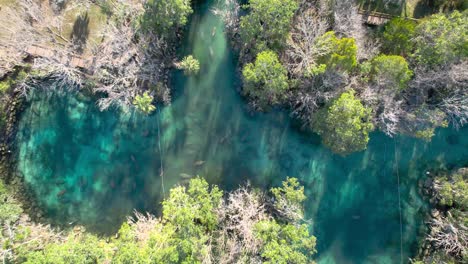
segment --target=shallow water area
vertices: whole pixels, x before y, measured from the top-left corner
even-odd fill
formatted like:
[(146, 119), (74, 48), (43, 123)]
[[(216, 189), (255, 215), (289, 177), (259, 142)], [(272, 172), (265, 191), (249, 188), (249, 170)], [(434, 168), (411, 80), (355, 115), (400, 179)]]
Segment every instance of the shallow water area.
[(367, 151), (343, 157), (333, 154), (320, 144), (320, 139), (315, 135), (300, 132), (287, 113), (279, 111), (251, 114), (235, 88), (239, 80), (235, 74), (236, 64), (228, 45), (221, 21), (210, 12), (209, 3), (199, 7), (195, 12), (189, 29), (183, 54), (192, 54), (201, 62), (201, 71), (198, 76), (186, 78), (180, 73), (175, 73), (174, 82), (177, 91), (171, 106), (161, 106), (148, 117), (137, 112), (114, 110), (100, 113), (93, 100), (76, 93), (46, 95), (42, 93), (34, 94), (21, 118), (16, 143), (18, 151), (18, 169), (50, 220), (64, 224), (73, 223), (82, 224), (92, 231), (113, 233), (133, 210), (157, 212), (159, 202), (175, 184), (182, 184), (195, 175), (200, 175), (228, 190), (248, 181), (254, 185), (265, 189), (278, 184), (288, 176), (297, 177), (305, 186), (307, 216), (313, 220), (312, 229), (318, 240), (318, 263), (399, 263), (402, 257), (405, 263), (414, 252), (417, 238), (424, 230), (423, 216), (428, 212), (427, 204), (418, 195), (418, 180), (423, 179), (429, 169), (468, 165), (468, 127), (457, 131), (450, 129), (439, 129), (431, 143), (400, 136), (391, 139), (378, 132), (373, 133)]

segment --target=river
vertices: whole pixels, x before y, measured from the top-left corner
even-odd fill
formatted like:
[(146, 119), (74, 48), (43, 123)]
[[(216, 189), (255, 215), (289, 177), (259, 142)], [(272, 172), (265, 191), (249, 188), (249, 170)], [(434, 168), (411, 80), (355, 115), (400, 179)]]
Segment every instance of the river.
[(417, 240), (425, 229), (422, 219), (428, 211), (427, 205), (418, 194), (418, 181), (424, 178), (427, 170), (468, 165), (468, 130), (439, 129), (431, 143), (401, 136), (390, 138), (378, 132), (372, 133), (367, 151), (343, 157), (333, 154), (322, 146), (317, 135), (301, 131), (287, 113), (278, 110), (265, 113), (249, 113), (245, 102), (236, 90), (239, 80), (235, 73), (236, 62), (223, 31), (223, 23), (211, 13), (206, 3), (196, 9), (191, 21), (181, 55), (193, 54), (201, 62), (201, 71), (198, 76), (187, 78), (180, 72), (174, 73), (173, 82), (176, 90), (171, 106), (158, 106), (158, 110), (149, 116), (144, 116), (134, 111), (124, 112), (117, 110), (100, 112), (92, 100), (78, 93), (46, 95), (38, 92), (33, 96), (21, 118), (16, 142), (17, 148), (18, 171), (24, 175), (25, 181), (50, 220), (62, 224), (71, 222), (84, 225), (91, 231), (110, 233), (115, 232), (118, 227), (133, 210), (156, 212), (161, 198), (168, 195), (169, 188), (196, 175), (202, 176), (228, 190), (248, 181), (254, 186), (266, 189), (278, 184), (288, 176), (297, 177), (305, 187), (307, 217), (312, 220), (311, 228), (318, 241), (316, 260), (320, 263), (399, 263), (414, 254)]

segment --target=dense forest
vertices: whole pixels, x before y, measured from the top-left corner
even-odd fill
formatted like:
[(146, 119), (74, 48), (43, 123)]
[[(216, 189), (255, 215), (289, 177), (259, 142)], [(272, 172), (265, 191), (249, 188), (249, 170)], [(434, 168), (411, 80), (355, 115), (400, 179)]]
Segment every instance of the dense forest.
[[(171, 74), (180, 70), (184, 75), (203, 79), (204, 67), (195, 55), (178, 53), (189, 22), (201, 1), (181, 0), (95, 0), (91, 1), (59, 0), (0, 0), (0, 260), (9, 263), (313, 263), (317, 242), (309, 225), (315, 220), (306, 218), (304, 208), (308, 198), (299, 179), (289, 178), (268, 192), (247, 184), (228, 192), (198, 176), (172, 187), (162, 203), (154, 205), (160, 213), (156, 215), (135, 211), (113, 236), (90, 233), (82, 226), (56, 227), (45, 222), (38, 222), (23, 193), (27, 190), (19, 180), (12, 180), (15, 163), (15, 135), (18, 121), (27, 101), (33, 93), (74, 92), (79, 91), (94, 100), (100, 111), (115, 109), (125, 112), (137, 110), (147, 117), (171, 103), (173, 92)], [(468, 2), (463, 0), (408, 1), (394, 0), (359, 1), (355, 0), (220, 0), (211, 12), (222, 19), (237, 61), (237, 74), (241, 82), (239, 90), (252, 112), (271, 112), (279, 109), (287, 111), (305, 133), (315, 133), (330, 151), (342, 157), (366, 150), (372, 131), (379, 131), (390, 137), (404, 135), (430, 142), (439, 127), (463, 128), (468, 120)], [(431, 173), (420, 189), (433, 208), (427, 220), (428, 231), (411, 263), (466, 263), (468, 259), (468, 171), (465, 164), (455, 164), (453, 170), (442, 170)], [(369, 23), (368, 17), (379, 17), (379, 23)]]

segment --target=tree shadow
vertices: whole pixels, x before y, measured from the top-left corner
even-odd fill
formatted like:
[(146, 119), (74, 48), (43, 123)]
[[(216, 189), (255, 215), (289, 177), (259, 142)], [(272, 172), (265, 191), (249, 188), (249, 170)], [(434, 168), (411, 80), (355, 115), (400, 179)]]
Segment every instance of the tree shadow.
[(84, 48), (86, 47), (86, 43), (89, 36), (89, 16), (87, 11), (83, 16), (83, 14), (78, 16), (74, 23), (72, 33), (71, 31), (70, 37), (74, 46), (75, 50), (79, 53), (83, 53)]
[(430, 15), (436, 12), (437, 11), (435, 6), (434, 4), (434, 0), (421, 0), (416, 4), (413, 15), (414, 18), (422, 18), (428, 15)]

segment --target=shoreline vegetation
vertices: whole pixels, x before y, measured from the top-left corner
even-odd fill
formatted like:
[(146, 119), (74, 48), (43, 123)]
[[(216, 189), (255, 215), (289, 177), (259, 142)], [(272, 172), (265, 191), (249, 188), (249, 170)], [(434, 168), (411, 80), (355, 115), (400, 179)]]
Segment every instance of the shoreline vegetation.
[[(324, 143), (330, 141), (326, 136), (346, 143), (349, 148), (331, 147), (334, 152), (344, 155), (365, 149), (368, 141), (362, 142), (359, 138), (368, 136), (370, 125), (391, 137), (397, 134), (403, 134), (430, 141), (436, 128), (451, 125), (456, 128), (465, 125), (468, 119), (468, 100), (467, 49), (468, 13), (461, 4), (452, 3), (452, 8), (442, 0), (430, 8), (444, 10), (444, 13), (437, 13), (418, 20), (396, 17), (379, 27), (364, 25), (358, 3), (352, 0), (336, 1), (278, 1), (252, 0), (240, 7), (236, 1), (226, 0), (233, 7), (221, 13), (233, 38), (234, 45), (240, 54), (239, 67), (244, 84), (243, 91), (253, 109), (267, 111), (273, 107), (288, 108), (292, 115), (303, 123), (303, 128), (321, 134), (323, 123), (334, 119), (330, 112), (337, 108), (346, 113), (337, 120), (343, 124), (336, 132), (327, 133), (322, 136)], [(339, 105), (339, 97), (353, 90), (357, 101), (346, 105)], [(355, 111), (361, 104), (366, 112), (371, 112), (371, 116), (357, 123), (360, 113)], [(386, 3), (381, 8), (401, 5), (401, 1), (378, 1)], [(454, 10), (458, 6), (462, 11)]]
[[(161, 261), (176, 262), (193, 257), (197, 259), (210, 255), (214, 259), (263, 260), (267, 263), (292, 263), (291, 256), (299, 263), (307, 263), (309, 255), (315, 253), (315, 238), (309, 234), (302, 216), (303, 190), (294, 179), (288, 180), (283, 187), (274, 188), (269, 197), (247, 186), (226, 195), (200, 179), (192, 180), (189, 187), (175, 187), (163, 206), (186, 205), (198, 198), (207, 204), (206, 211), (168, 210), (160, 217), (136, 213), (134, 219), (124, 224), (115, 238), (99, 238), (86, 232), (82, 226), (60, 231), (41, 223), (43, 215), (22, 185), (20, 176), (13, 175), (15, 162), (11, 156), (17, 120), (24, 106), (24, 98), (45, 79), (55, 81), (54, 88), (81, 89), (99, 97), (97, 104), (102, 111), (114, 106), (126, 110), (134, 106), (148, 114), (155, 110), (154, 102), (170, 103), (169, 72), (174, 68), (182, 69), (188, 75), (198, 73), (200, 65), (190, 54), (178, 63), (176, 53), (182, 30), (192, 12), (191, 1), (68, 1), (54, 0), (42, 2), (31, 0), (16, 0), (0, 9), (0, 109), (0, 175), (1, 221), (2, 227), (0, 257), (32, 263), (71, 263), (105, 261), (115, 257), (118, 263), (126, 263), (130, 257), (141, 257), (142, 262), (152, 257)], [(430, 140), (436, 128), (448, 126), (463, 127), (468, 119), (468, 12), (458, 5), (440, 4), (441, 13), (433, 14), (417, 21), (396, 17), (381, 27), (371, 28), (363, 24), (355, 1), (347, 0), (339, 1), (251, 0), (243, 7), (234, 0), (221, 0), (227, 9), (212, 11), (224, 19), (233, 45), (239, 53), (239, 72), (244, 82), (242, 90), (254, 110), (267, 111), (273, 107), (284, 107), (303, 123), (303, 128), (321, 134), (324, 143), (336, 153), (344, 155), (365, 149), (370, 131), (377, 128), (390, 136), (402, 134)], [(466, 168), (458, 172), (435, 179), (424, 186), (424, 192), (433, 197), (431, 202), (436, 209), (430, 224), (431, 233), (418, 257), (425, 263), (435, 260), (456, 261), (466, 257), (466, 229), (458, 229), (463, 235), (462, 248), (448, 249), (438, 237), (447, 234), (446, 226), (466, 225), (466, 205), (455, 198), (449, 206), (443, 196), (447, 188), (461, 185), (454, 175), (461, 175), (466, 189)], [(30, 56), (23, 52), (33, 46), (41, 46), (52, 52), (54, 56)], [(90, 67), (73, 67), (67, 57), (76, 56), (92, 63)], [(158, 256), (150, 256), (151, 247), (164, 248)], [(275, 235), (280, 231), (286, 234), (286, 244)], [(157, 13), (167, 9), (175, 10), (177, 15)], [(243, 210), (251, 210), (252, 218), (245, 219)], [(176, 225), (194, 228), (183, 233)], [(173, 244), (185, 240), (189, 241), (180, 248)], [(91, 14), (86, 10), (98, 10), (99, 15)], [(223, 241), (206, 243), (216, 238)], [(71, 261), (68, 257), (84, 258)], [(384, 1), (392, 5), (399, 1)], [(338, 129), (331, 125), (341, 123)], [(239, 229), (244, 224), (249, 228)]]
[(22, 213), (21, 206), (10, 194), (4, 185), (0, 182), (0, 198), (7, 202), (0, 205), (1, 219), (4, 231), (0, 235), (0, 259), (7, 263), (169, 263), (310, 263), (311, 256), (315, 253), (316, 238), (308, 233), (308, 222), (304, 217), (303, 204), (305, 200), (304, 189), (295, 178), (288, 178), (281, 186), (271, 189), (269, 195), (247, 185), (224, 195), (216, 186), (209, 186), (204, 179), (198, 177), (190, 180), (187, 186), (178, 186), (171, 189), (169, 196), (162, 202), (162, 217), (135, 212), (134, 217), (129, 217), (114, 237), (100, 237), (89, 233), (82, 227), (76, 226), (68, 230), (57, 230), (49, 225), (37, 224), (29, 220), (28, 216)]
[(421, 245), (416, 258), (412, 263), (416, 264), (431, 263), (466, 263), (468, 260), (468, 230), (467, 226), (468, 218), (468, 168), (461, 168), (451, 172), (446, 171), (431, 173), (431, 177), (426, 180), (421, 188), (424, 196), (428, 199), (433, 208), (426, 222), (429, 230)]

